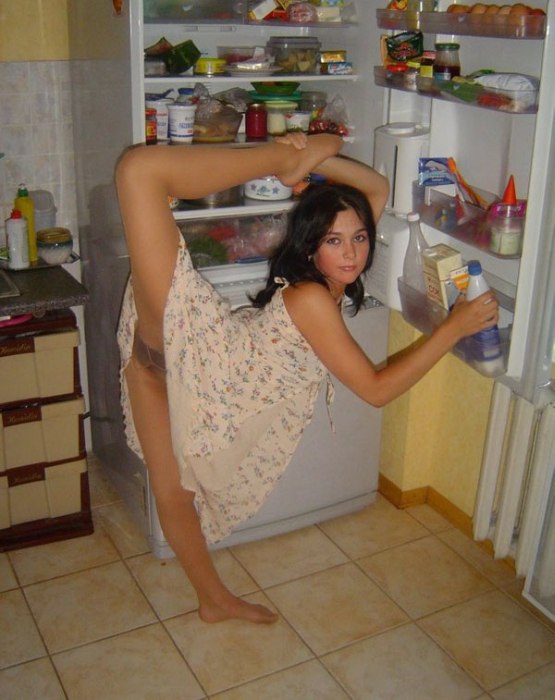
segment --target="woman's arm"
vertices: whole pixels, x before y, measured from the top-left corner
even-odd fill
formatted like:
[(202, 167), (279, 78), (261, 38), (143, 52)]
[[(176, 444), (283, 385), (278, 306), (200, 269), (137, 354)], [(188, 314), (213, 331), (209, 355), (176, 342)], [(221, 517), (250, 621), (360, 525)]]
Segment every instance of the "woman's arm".
[(349, 333), (337, 305), (328, 290), (314, 282), (284, 289), (284, 303), (294, 323), (324, 365), (335, 377), (367, 403), (378, 407), (383, 406), (407, 391), (423, 377), (461, 339), (493, 325), (498, 320), (498, 306), (493, 293), (487, 292), (471, 302), (459, 301), (445, 321), (422, 344), (378, 370)]
[(358, 161), (342, 156), (329, 157), (313, 171), (331, 180), (356, 187), (365, 194), (373, 211), (375, 222), (378, 221), (385, 207), (389, 193), (389, 181), (372, 168)]

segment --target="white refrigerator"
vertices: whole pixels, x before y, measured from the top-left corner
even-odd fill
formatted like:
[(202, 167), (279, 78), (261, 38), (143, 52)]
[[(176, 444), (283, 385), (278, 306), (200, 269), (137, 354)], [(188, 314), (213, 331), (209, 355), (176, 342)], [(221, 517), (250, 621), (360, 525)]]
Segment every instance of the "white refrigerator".
[[(415, 207), (421, 208), (425, 234), (430, 244), (445, 243), (460, 251), (464, 260), (478, 259), (502, 305), (501, 324), (506, 346), (506, 373), (495, 380), (513, 401), (520, 397), (536, 412), (552, 401), (551, 376), (554, 319), (553, 286), (553, 188), (555, 87), (552, 74), (555, 63), (555, 0), (539, 0), (533, 4), (545, 10), (545, 16), (492, 18), (447, 13), (448, 0), (440, 0), (436, 12), (417, 15), (384, 10), (385, 0), (347, 0), (344, 21), (300, 24), (246, 20), (247, 2), (218, 0), (186, 3), (157, 0), (128, 0), (119, 14), (110, 4), (74, 0), (68, 4), (81, 243), (84, 268), (95, 265), (91, 251), (100, 239), (103, 246), (120, 247), (122, 233), (111, 186), (115, 159), (125, 146), (144, 140), (144, 94), (194, 86), (199, 76), (144, 77), (143, 50), (164, 37), (174, 45), (191, 38), (205, 56), (216, 55), (217, 46), (265, 45), (270, 36), (317, 36), (324, 50), (344, 49), (354, 69), (351, 75), (295, 74), (301, 90), (324, 90), (330, 99), (339, 94), (347, 107), (350, 132), (345, 149), (346, 154), (373, 164), (376, 128), (388, 124), (411, 124), (428, 131), (427, 150), (418, 155), (453, 157), (464, 176), (477, 190), (500, 197), (511, 174), (519, 197), (528, 201), (521, 256), (493, 254), (486, 239), (476, 235), (476, 228), (445, 226), (439, 214), (453, 203), (454, 188), (416, 190)], [(381, 68), (381, 35), (394, 36), (418, 26), (423, 33), (424, 49), (433, 49), (435, 42), (458, 42), (462, 75), (485, 68), (539, 78), (538, 104), (517, 109), (478, 105), (438, 91), (432, 93), (401, 83)], [(368, 288), (371, 294), (393, 308), (403, 307), (395, 285), (403, 250), (392, 241), (407, 240), (404, 225), (388, 224), (380, 237), (378, 265), (385, 278)], [(220, 75), (200, 80), (214, 93), (236, 85), (252, 90), (250, 77)], [(418, 176), (416, 156), (393, 175), (412, 183)], [(492, 414), (492, 424), (504, 424), (503, 406)], [(392, 205), (391, 218), (402, 222), (406, 212)], [(490, 511), (483, 518), (481, 538), (489, 534)], [(425, 331), (434, 320), (434, 309), (421, 319)], [(268, 213), (268, 206), (251, 210), (254, 215)], [(87, 343), (92, 342), (93, 329), (87, 331)], [(239, 215), (235, 209), (217, 214)], [(186, 220), (190, 213), (176, 215)]]

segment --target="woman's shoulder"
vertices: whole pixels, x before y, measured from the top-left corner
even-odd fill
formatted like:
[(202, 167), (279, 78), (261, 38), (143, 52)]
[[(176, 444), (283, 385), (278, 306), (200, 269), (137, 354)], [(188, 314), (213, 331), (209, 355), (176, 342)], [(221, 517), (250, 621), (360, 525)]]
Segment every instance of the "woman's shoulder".
[(340, 313), (337, 303), (328, 289), (321, 284), (311, 281), (305, 281), (287, 287), (282, 291), (284, 305), (294, 320), (297, 315), (316, 315), (319, 317)]

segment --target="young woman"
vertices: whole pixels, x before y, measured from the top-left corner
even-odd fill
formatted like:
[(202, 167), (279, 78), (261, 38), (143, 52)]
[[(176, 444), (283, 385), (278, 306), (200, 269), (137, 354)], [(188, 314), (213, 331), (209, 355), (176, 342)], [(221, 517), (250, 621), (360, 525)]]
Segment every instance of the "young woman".
[[(338, 156), (343, 141), (332, 135), (296, 136), (249, 149), (198, 147), (136, 147), (124, 153), (117, 167), (116, 182), (131, 263), (131, 276), (123, 304), (118, 336), (122, 358), (122, 398), (129, 444), (146, 462), (163, 532), (199, 596), (199, 616), (208, 623), (235, 617), (268, 624), (276, 619), (274, 612), (236, 597), (224, 586), (214, 567), (206, 544), (224, 538), (237, 524), (254, 514), (286, 467), (310, 417), (319, 388), (329, 372), (367, 402), (380, 407), (410, 388), (461, 339), (497, 322), (497, 303), (490, 292), (470, 303), (461, 301), (441, 326), (420, 347), (378, 372), (350, 335), (341, 315), (341, 301), (346, 294), (358, 305), (362, 296), (361, 274), (370, 266), (375, 238), (375, 222), (381, 214), (389, 192), (386, 180), (364, 164)], [(254, 299), (254, 307), (233, 312), (192, 266), (188, 252), (168, 206), (168, 197), (195, 199), (273, 173), (286, 185), (294, 185), (310, 172), (317, 172), (337, 184), (309, 188), (291, 215), (286, 236), (273, 257), (267, 286)]]

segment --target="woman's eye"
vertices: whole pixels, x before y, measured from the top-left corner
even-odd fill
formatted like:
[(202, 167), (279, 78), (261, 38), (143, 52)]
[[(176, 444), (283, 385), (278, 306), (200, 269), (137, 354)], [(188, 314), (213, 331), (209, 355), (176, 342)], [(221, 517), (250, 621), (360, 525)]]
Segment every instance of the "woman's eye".
[(337, 237), (330, 237), (326, 239), (326, 243), (332, 245), (337, 245), (340, 243), (340, 239)]
[(355, 240), (358, 242), (364, 242), (369, 239), (366, 233), (359, 233), (355, 238)]

